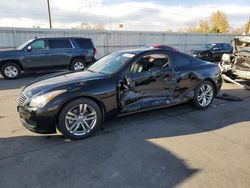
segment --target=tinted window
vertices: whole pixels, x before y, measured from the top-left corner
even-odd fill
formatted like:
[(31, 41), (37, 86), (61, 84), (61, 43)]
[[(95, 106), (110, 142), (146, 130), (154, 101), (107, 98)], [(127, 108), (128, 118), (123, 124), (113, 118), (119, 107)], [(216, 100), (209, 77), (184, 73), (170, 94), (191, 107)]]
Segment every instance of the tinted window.
[(76, 42), (80, 48), (84, 49), (88, 49), (93, 48), (92, 41), (89, 39), (75, 39)]
[(49, 43), (50, 48), (53, 49), (68, 48), (72, 48), (72, 46), (69, 40), (67, 39), (52, 39), (54, 40), (50, 40)]
[(223, 44), (223, 49), (229, 49), (230, 47), (231, 46), (227, 44)]
[(40, 40), (36, 40), (32, 43), (31, 44), (32, 50), (37, 50), (48, 49), (48, 45), (46, 40), (38, 39)]
[(216, 44), (216, 47), (215, 45), (213, 49), (215, 50), (219, 50), (223, 49), (222, 44)]
[(190, 60), (192, 59), (187, 56), (180, 54), (176, 54), (175, 57), (174, 62), (172, 64), (174, 68), (179, 68), (184, 66), (188, 66), (191, 65), (192, 61)]
[(149, 71), (155, 68), (163, 68), (168, 67), (169, 63), (169, 59), (167, 55), (165, 54), (151, 54), (153, 55), (148, 55), (144, 56), (135, 62), (131, 67), (131, 73), (136, 73), (140, 72)]

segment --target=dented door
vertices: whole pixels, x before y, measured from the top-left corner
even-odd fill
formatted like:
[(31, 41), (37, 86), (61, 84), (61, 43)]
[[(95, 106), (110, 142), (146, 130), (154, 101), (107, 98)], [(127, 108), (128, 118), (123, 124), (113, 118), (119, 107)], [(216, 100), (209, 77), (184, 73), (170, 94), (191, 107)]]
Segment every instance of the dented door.
[(120, 91), (120, 95), (121, 111), (123, 112), (127, 112), (139, 110), (146, 108), (154, 107), (164, 105), (170, 104), (173, 98), (176, 85), (177, 76), (173, 71), (168, 68), (162, 69), (145, 72), (142, 72), (129, 75), (128, 81), (123, 85), (126, 87), (121, 87)]

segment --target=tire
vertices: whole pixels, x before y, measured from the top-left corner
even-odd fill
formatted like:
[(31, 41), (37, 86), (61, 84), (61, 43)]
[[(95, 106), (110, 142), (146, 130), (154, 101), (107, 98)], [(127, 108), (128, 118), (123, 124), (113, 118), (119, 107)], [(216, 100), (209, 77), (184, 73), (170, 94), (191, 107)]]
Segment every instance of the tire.
[[(92, 100), (84, 98), (80, 98), (82, 99), (77, 99), (69, 103), (65, 106), (63, 108), (60, 114), (59, 113), (58, 124), (58, 130), (66, 137), (72, 140), (77, 140), (82, 139), (88, 137), (92, 134), (99, 128), (102, 121), (102, 115), (100, 107)], [(80, 112), (81, 109), (81, 114)]]
[(15, 63), (13, 63), (9, 62), (11, 63), (7, 63), (3, 65), (1, 69), (1, 73), (5, 79), (13, 80), (19, 78), (21, 74), (21, 69), (19, 65)]
[(213, 84), (209, 81), (204, 81), (200, 84), (199, 84), (195, 90), (194, 95), (193, 104), (195, 108), (200, 109), (205, 109), (209, 107), (213, 101), (214, 99), (215, 93), (215, 89)]
[(76, 58), (78, 59), (73, 59), (71, 62), (70, 66), (70, 70), (79, 71), (85, 70), (87, 68), (86, 65), (85, 61), (82, 59), (80, 59)]

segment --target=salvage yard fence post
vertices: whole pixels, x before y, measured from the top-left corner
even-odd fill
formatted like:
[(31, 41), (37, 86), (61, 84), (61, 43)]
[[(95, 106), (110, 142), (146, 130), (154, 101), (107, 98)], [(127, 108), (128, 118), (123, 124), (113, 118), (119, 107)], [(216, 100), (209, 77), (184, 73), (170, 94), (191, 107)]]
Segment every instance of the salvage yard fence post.
[(231, 41), (236, 35), (230, 34), (204, 33), (192, 33), (170, 32), (160, 32), (138, 31), (101, 31), (93, 30), (59, 29), (16, 28), (0, 27), (0, 49), (10, 48), (14, 48), (20, 45), (26, 41), (35, 37), (61, 36), (84, 37), (92, 38), (93, 41), (97, 49), (97, 58), (107, 54), (114, 51), (131, 48), (140, 48), (146, 45), (153, 44), (164, 44), (172, 46), (177, 48), (181, 51), (186, 53), (195, 48), (199, 48), (208, 43), (223, 42), (230, 43)]

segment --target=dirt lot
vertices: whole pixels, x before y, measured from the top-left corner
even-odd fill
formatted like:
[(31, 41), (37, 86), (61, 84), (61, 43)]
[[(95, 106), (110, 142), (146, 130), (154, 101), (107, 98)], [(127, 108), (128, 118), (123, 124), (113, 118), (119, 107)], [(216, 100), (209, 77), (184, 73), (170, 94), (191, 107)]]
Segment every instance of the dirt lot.
[(51, 136), (33, 134), (20, 125), (16, 108), (16, 99), (22, 87), (38, 75), (25, 75), (21, 80), (7, 81), (0, 78), (0, 161), (0, 188), (23, 187), (50, 187), (54, 188), (79, 187), (83, 188), (96, 187), (132, 187), (154, 188), (163, 187), (226, 187), (250, 187), (250, 91), (243, 90), (232, 84), (224, 84), (223, 92), (233, 94), (245, 99), (241, 102), (224, 101), (216, 99), (211, 108), (204, 111), (198, 111), (186, 104), (175, 107), (147, 112), (112, 120), (105, 123), (105, 129), (99, 132), (92, 137), (81, 141), (72, 142), (63, 138), (59, 134)]

